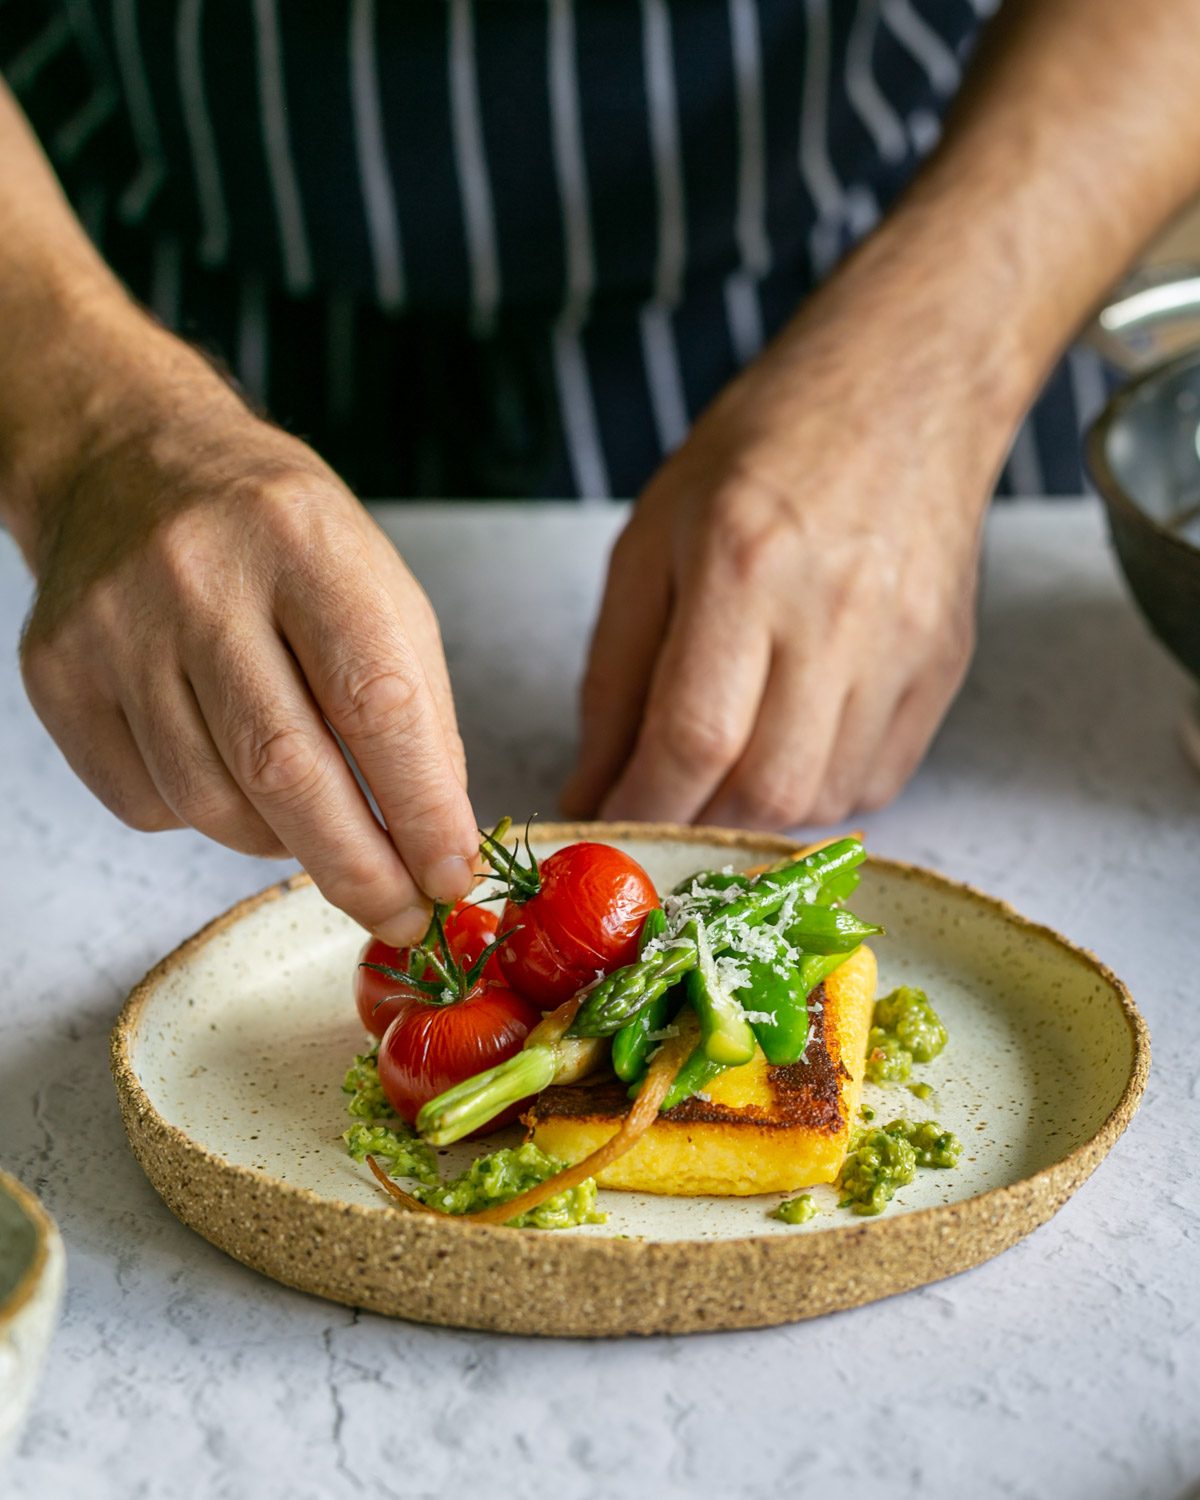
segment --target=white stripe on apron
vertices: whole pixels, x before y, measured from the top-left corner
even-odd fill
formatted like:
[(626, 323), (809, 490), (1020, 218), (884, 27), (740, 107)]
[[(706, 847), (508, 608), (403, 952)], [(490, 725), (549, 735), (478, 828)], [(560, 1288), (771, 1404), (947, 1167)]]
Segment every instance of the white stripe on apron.
[(810, 253), (818, 278), (831, 271), (838, 256), (844, 213), (844, 195), (833, 169), (827, 146), (828, 78), (830, 59), (828, 0), (806, 0), (807, 30), (799, 147), (799, 164), (802, 177), (817, 210), (817, 220), (811, 232)]
[(761, 307), (758, 294), (758, 280), (769, 271), (772, 257), (767, 222), (767, 196), (761, 41), (755, 0), (728, 0), (738, 126), (738, 176), (735, 233), (742, 265), (725, 279), (724, 292), (728, 328), (738, 365), (745, 365), (758, 354), (764, 341)]
[(686, 253), (683, 178), (669, 15), (664, 0), (642, 0), (644, 68), (658, 211), (657, 251), (653, 300), (641, 309), (639, 316), (642, 347), (655, 425), (663, 452), (670, 452), (687, 436), (688, 416), (671, 315), (681, 296)]
[(202, 0), (182, 0), (177, 17), (176, 56), (182, 112), (192, 158), (202, 230), (198, 253), (201, 263), (210, 267), (221, 264), (228, 254), (230, 229), (228, 212), (223, 192), (218, 150), (207, 103), (202, 42)]
[(292, 295), (302, 295), (310, 290), (313, 278), (311, 257), (304, 226), (299, 190), (288, 137), (286, 95), (275, 0), (254, 0), (258, 81), (264, 141), (270, 186), (280, 233), (285, 282)]
[(935, 90), (944, 96), (952, 94), (957, 88), (961, 78), (961, 69), (955, 57), (942, 39), (914, 9), (910, 0), (881, 0), (883, 18), (900, 42), (904, 45), (926, 73)]
[(118, 212), (128, 224), (140, 223), (166, 176), (165, 158), (139, 39), (136, 0), (113, 0), (113, 29), (117, 62), (124, 88), (126, 102), (141, 162), (138, 173), (119, 199)]
[(14, 57), (5, 70), (5, 79), (14, 93), (19, 93), (32, 85), (43, 69), (63, 48), (72, 36), (72, 29), (68, 15), (59, 13)]
[(910, 115), (907, 122), (908, 132), (914, 151), (918, 157), (923, 158), (932, 151), (940, 139), (942, 131), (941, 121), (932, 111), (924, 109), (916, 109)]
[(377, 299), (382, 308), (391, 311), (401, 306), (405, 295), (401, 232), (383, 132), (375, 38), (375, 0), (351, 0), (350, 29), (350, 84), (360, 182), (374, 268)]
[(879, 0), (859, 0), (847, 46), (845, 85), (849, 99), (871, 136), (882, 158), (890, 163), (900, 163), (907, 153), (907, 137), (900, 119), (878, 85), (872, 66), (872, 48), (879, 24)]
[(449, 37), (448, 58), (452, 132), (455, 161), (465, 222), (470, 268), (474, 330), (483, 337), (493, 329), (500, 297), (500, 270), (490, 180), (487, 168), (474, 51), (474, 20), (470, 0), (450, 0), (448, 15)]
[(56, 158), (64, 164), (72, 163), (98, 130), (115, 114), (119, 101), (117, 90), (110, 84), (102, 82), (76, 114), (67, 120), (54, 135), (53, 150)]
[(565, 301), (552, 337), (556, 389), (569, 458), (579, 493), (588, 500), (609, 498), (610, 486), (581, 334), (594, 288), (595, 272), (589, 196), (575, 58), (575, 26), (572, 0), (549, 0), (547, 42), (547, 80), (555, 170), (562, 207), (566, 271)]

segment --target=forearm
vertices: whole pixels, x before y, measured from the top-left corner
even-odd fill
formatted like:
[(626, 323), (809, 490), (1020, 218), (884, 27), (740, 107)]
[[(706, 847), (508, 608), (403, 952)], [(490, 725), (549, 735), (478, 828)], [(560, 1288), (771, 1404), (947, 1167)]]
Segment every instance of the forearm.
[(237, 400), (195, 352), (156, 326), (129, 298), (88, 241), (11, 94), (0, 81), (0, 516), (35, 567), (47, 504), (88, 454), (110, 445), (178, 397), (182, 383), (188, 383), (190, 400)]
[(1192, 0), (1008, 0), (986, 35), (950, 119), (942, 143), (876, 235), (862, 249), (854, 275), (864, 283), (878, 273), (882, 290), (906, 278), (918, 303), (935, 309), (988, 369), (995, 400), (1017, 419), (1060, 352), (1105, 292), (1170, 216), (1200, 189), (1200, 111), (1196, 106), (1196, 82), (1200, 75), (1200, 32)]

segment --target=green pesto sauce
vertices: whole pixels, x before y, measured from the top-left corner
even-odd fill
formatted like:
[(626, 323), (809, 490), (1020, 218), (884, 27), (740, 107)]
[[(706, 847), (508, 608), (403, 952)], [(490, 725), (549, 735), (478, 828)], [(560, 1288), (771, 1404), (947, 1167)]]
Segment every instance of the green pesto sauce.
[(874, 1109), (864, 1103), (860, 1106), (859, 1113), (860, 1118), (865, 1122), (869, 1123), (875, 1119), (876, 1113)]
[(791, 1225), (801, 1225), (813, 1219), (818, 1213), (817, 1207), (810, 1194), (802, 1194), (779, 1204), (771, 1213), (772, 1217)]
[(905, 1083), (910, 1078), (913, 1062), (927, 1063), (941, 1053), (948, 1039), (946, 1029), (923, 991), (914, 987), (902, 986), (876, 1002), (868, 1042), (866, 1079), (877, 1084)]
[(960, 1140), (951, 1132), (945, 1131), (934, 1121), (912, 1122), (903, 1117), (889, 1123), (885, 1128), (890, 1134), (906, 1140), (915, 1151), (917, 1166), (933, 1168), (951, 1168), (957, 1165), (962, 1149)]
[(909, 1142), (880, 1127), (857, 1132), (852, 1141), (839, 1181), (843, 1196), (839, 1201), (839, 1207), (850, 1207), (858, 1215), (872, 1216), (881, 1213), (897, 1189), (912, 1182), (916, 1171), (916, 1154)]
[(429, 1186), (436, 1186), (440, 1181), (434, 1150), (399, 1121), (394, 1127), (360, 1122), (351, 1126), (342, 1136), (348, 1151), (355, 1161), (362, 1162), (367, 1155), (373, 1155), (390, 1176), (412, 1178)]
[(378, 1044), (364, 1054), (356, 1055), (352, 1064), (346, 1073), (342, 1086), (343, 1092), (350, 1096), (347, 1106), (347, 1111), (353, 1118), (365, 1120), (389, 1119), (394, 1117), (394, 1112), (383, 1091), (379, 1078), (377, 1064)]
[[(414, 1196), (448, 1214), (461, 1215), (507, 1201), (563, 1170), (567, 1164), (545, 1153), (530, 1141), (515, 1148), (502, 1148), (476, 1159), (466, 1171), (450, 1182), (417, 1190)], [(606, 1215), (596, 1207), (597, 1187), (594, 1179), (590, 1179), (553, 1197), (509, 1222), (514, 1227), (558, 1229), (584, 1224), (606, 1222)]]
[[(349, 1097), (346, 1110), (356, 1120), (342, 1137), (350, 1156), (359, 1163), (371, 1154), (391, 1177), (413, 1179), (412, 1196), (448, 1214), (459, 1215), (507, 1201), (559, 1172), (567, 1165), (528, 1142), (516, 1148), (504, 1148), (477, 1158), (465, 1172), (449, 1182), (442, 1183), (434, 1150), (394, 1113), (379, 1084), (376, 1047), (356, 1058), (344, 1077), (343, 1090)], [(598, 1209), (596, 1180), (588, 1179), (509, 1222), (518, 1227), (556, 1229), (606, 1221), (606, 1215)]]
[(898, 1188), (913, 1182), (917, 1167), (946, 1168), (955, 1166), (962, 1151), (958, 1138), (932, 1121), (916, 1123), (900, 1117), (881, 1128), (857, 1131), (853, 1139), (839, 1181), (843, 1195), (838, 1206), (851, 1208), (857, 1215), (872, 1216), (881, 1213)]
[(915, 1083), (909, 1083), (907, 1086), (909, 1092), (915, 1097), (923, 1101), (931, 1097), (933, 1092), (932, 1086), (925, 1082), (919, 1082)]

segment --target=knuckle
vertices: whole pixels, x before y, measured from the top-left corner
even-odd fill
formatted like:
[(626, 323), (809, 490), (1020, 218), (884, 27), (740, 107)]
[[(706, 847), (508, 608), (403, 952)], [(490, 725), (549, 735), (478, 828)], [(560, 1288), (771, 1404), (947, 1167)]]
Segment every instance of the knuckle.
[(256, 730), (244, 735), (232, 745), (231, 754), (235, 776), (251, 796), (274, 802), (293, 803), (309, 800), (324, 781), (326, 768), (323, 755), (307, 733), (293, 727), (285, 726), (272, 730)]
[(19, 661), (22, 679), (27, 693), (35, 708), (40, 710), (58, 696), (62, 678), (62, 670), (60, 654), (46, 639), (36, 636), (30, 631), (26, 631), (19, 648)]
[(713, 525), (713, 544), (719, 563), (741, 583), (753, 584), (778, 571), (781, 559), (787, 556), (796, 531), (795, 509), (784, 495), (754, 482), (727, 484), (717, 490), (710, 501), (710, 514)]
[(397, 911), (417, 900), (415, 887), (410, 894), (397, 890), (397, 883), (379, 861), (364, 852), (344, 859), (337, 869), (316, 878), (323, 895), (333, 904), (369, 928), (396, 915)]
[(675, 708), (664, 713), (655, 726), (655, 736), (669, 758), (686, 772), (707, 772), (726, 766), (739, 748), (729, 726), (719, 719), (706, 716), (685, 708)]
[(414, 676), (404, 672), (394, 665), (360, 664), (344, 670), (332, 683), (328, 695), (330, 717), (342, 732), (358, 740), (403, 731), (418, 707), (419, 686)]
[(809, 816), (811, 821), (817, 825), (826, 826), (839, 823), (849, 817), (855, 806), (855, 799), (836, 792), (830, 792), (820, 797), (815, 804)]
[(119, 820), (135, 831), (149, 833), (171, 830), (179, 827), (179, 820), (161, 798), (152, 795), (132, 793), (119, 786), (114, 786), (101, 798)]
[(241, 853), (260, 858), (286, 858), (289, 852), (274, 832), (257, 818), (249, 817), (237, 817), (227, 822), (219, 833), (210, 835), (224, 845)]
[(356, 527), (347, 524), (350, 513), (346, 506), (337, 502), (348, 499), (327, 474), (292, 465), (281, 465), (267, 474), (257, 476), (247, 500), (252, 504), (255, 520), (287, 556), (302, 561), (316, 561), (333, 557), (345, 557), (361, 548), (361, 539)]
[(858, 807), (865, 812), (873, 812), (878, 811), (889, 805), (898, 794), (903, 783), (890, 777), (870, 784), (864, 791), (859, 800)]
[(824, 784), (811, 799), (811, 811), (809, 815), (813, 821), (822, 825), (831, 825), (842, 821), (851, 815), (856, 808), (861, 805), (860, 770), (857, 766), (838, 764), (835, 756), (835, 763), (829, 770)]
[(218, 571), (210, 554), (201, 518), (190, 508), (160, 520), (147, 542), (145, 556), (153, 573), (173, 598), (188, 606), (203, 606), (212, 598), (214, 581)]
[(224, 842), (229, 841), (222, 835), (237, 826), (237, 812), (232, 800), (223, 789), (207, 786), (197, 778), (176, 767), (165, 787), (166, 798), (177, 813), (187, 824)]
[(788, 827), (797, 822), (803, 811), (802, 790), (793, 779), (772, 778), (759, 775), (742, 793), (742, 802), (748, 817), (756, 827), (774, 830)]

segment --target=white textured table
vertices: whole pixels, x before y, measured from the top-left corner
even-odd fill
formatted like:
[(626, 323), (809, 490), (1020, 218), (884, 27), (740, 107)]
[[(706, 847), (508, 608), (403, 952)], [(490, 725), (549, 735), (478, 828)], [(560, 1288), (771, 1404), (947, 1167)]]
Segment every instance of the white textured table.
[[(1200, 1491), (1200, 779), (1183, 763), (1174, 732), (1186, 685), (1127, 604), (1091, 505), (1025, 505), (996, 512), (990, 521), (979, 658), (926, 767), (896, 807), (866, 821), (872, 846), (980, 884), (1094, 949), (1130, 983), (1154, 1032), (1155, 1062), (1145, 1106), (1112, 1157), (1054, 1221), (1000, 1259), (942, 1285), (821, 1321), (764, 1332), (604, 1344), (526, 1341), (393, 1323), (291, 1293), (227, 1259), (169, 1216), (126, 1149), (107, 1068), (107, 1031), (124, 993), (153, 960), (226, 905), (279, 873), (182, 833), (146, 838), (121, 829), (72, 779), (23, 700), (11, 649), (29, 592), (10, 542), (0, 537), (0, 1143), (0, 1160), (42, 1193), (62, 1226), (69, 1252), (69, 1301), (34, 1415), (0, 1492), (9, 1497), (290, 1497), (458, 1495), (544, 1497), (836, 1495), (841, 1500), (1011, 1496), (1031, 1500), (1181, 1500)], [(573, 746), (575, 680), (615, 510), (394, 507), (384, 513), (443, 618), (480, 816), (551, 810)], [(478, 598), (484, 564), (508, 599)]]

